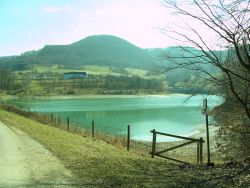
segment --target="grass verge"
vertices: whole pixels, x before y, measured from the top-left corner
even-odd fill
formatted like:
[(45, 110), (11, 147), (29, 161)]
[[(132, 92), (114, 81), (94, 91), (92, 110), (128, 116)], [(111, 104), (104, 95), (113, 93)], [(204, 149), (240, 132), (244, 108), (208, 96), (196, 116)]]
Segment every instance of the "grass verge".
[(242, 164), (226, 165), (219, 165), (215, 167), (197, 166), (189, 166), (173, 164), (168, 163), (162, 160), (145, 157), (119, 149), (103, 142), (71, 133), (52, 127), (45, 125), (12, 113), (0, 109), (0, 120), (9, 125), (14, 126), (29, 134), (33, 138), (39, 141), (61, 160), (67, 168), (71, 169), (74, 174), (78, 177), (78, 183), (79, 187), (83, 186), (92, 187), (179, 187), (241, 187), (250, 186), (249, 177), (249, 165)]

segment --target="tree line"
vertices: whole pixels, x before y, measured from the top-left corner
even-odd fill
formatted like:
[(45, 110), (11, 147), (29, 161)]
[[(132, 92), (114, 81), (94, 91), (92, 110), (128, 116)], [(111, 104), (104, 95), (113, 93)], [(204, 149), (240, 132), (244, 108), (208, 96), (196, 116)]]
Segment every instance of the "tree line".
[(9, 71), (1, 70), (0, 79), (0, 90), (13, 90), (17, 89), (21, 92), (25, 92), (27, 90), (32, 90), (32, 88), (38, 87), (42, 88), (48, 93), (52, 91), (55, 91), (59, 89), (66, 88), (69, 90), (80, 89), (95, 89), (118, 90), (138, 90), (142, 89), (147, 90), (161, 90), (164, 88), (164, 84), (162, 80), (156, 79), (150, 79), (142, 78), (138, 76), (125, 76), (103, 75), (91, 75), (87, 78), (71, 79), (64, 79), (62, 73), (50, 72), (44, 72), (40, 73), (36, 71), (24, 72), (12, 73)]

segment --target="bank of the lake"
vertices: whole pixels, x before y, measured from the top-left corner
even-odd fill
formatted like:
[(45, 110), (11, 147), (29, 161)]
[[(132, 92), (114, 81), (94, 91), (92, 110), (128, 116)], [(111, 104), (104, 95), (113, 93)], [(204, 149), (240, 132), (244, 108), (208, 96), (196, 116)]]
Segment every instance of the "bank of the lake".
[(0, 121), (3, 121), (6, 125), (13, 126), (27, 133), (33, 138), (39, 141), (55, 155), (62, 160), (66, 167), (70, 169), (78, 178), (74, 185), (80, 187), (221, 187), (246, 187), (250, 185), (249, 178), (246, 169), (247, 165), (239, 163), (233, 166), (225, 164), (218, 164), (214, 167), (187, 165), (174, 164), (158, 158), (152, 159), (148, 157), (143, 157), (132, 152), (128, 152), (123, 149), (119, 149), (103, 142), (93, 139), (70, 133), (45, 125), (6, 111), (0, 110)]
[(143, 94), (119, 95), (106, 95), (94, 94), (76, 95), (78, 94), (72, 95), (10, 95), (4, 94), (3, 93), (2, 98), (6, 100), (15, 99), (19, 99), (26, 100), (24, 99), (30, 100), (34, 99), (39, 100), (52, 99), (50, 100), (59, 99), (76, 99), (101, 98), (131, 98), (138, 97), (136, 98), (151, 97), (160, 97), (158, 98), (169, 96), (190, 96), (190, 94), (180, 93), (166, 93), (164, 94)]

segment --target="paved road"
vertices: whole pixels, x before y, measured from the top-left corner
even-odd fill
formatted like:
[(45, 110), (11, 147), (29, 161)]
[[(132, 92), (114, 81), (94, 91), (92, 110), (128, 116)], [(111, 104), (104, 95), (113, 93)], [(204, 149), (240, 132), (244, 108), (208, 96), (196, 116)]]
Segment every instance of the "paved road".
[(16, 187), (20, 188), (25, 187), (59, 187), (57, 188), (66, 187), (74, 187), (73, 185), (75, 182), (72, 173), (62, 165), (63, 164), (44, 147), (39, 143), (35, 141), (26, 134), (19, 130), (13, 127), (4, 125), (1, 121), (0, 123), (0, 188), (9, 188)]

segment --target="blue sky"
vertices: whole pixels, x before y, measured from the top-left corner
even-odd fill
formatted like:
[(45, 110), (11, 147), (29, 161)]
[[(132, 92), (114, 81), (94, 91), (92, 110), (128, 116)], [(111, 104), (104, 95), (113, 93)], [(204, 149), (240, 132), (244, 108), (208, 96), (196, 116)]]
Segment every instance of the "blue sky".
[(17, 55), (27, 51), (40, 49), (47, 44), (69, 44), (91, 35), (105, 34), (114, 35), (125, 39), (140, 47), (145, 48), (165, 47), (175, 45), (175, 41), (160, 32), (159, 27), (163, 27), (169, 24), (177, 18), (170, 14), (164, 6), (162, 0), (0, 0), (0, 56)]

